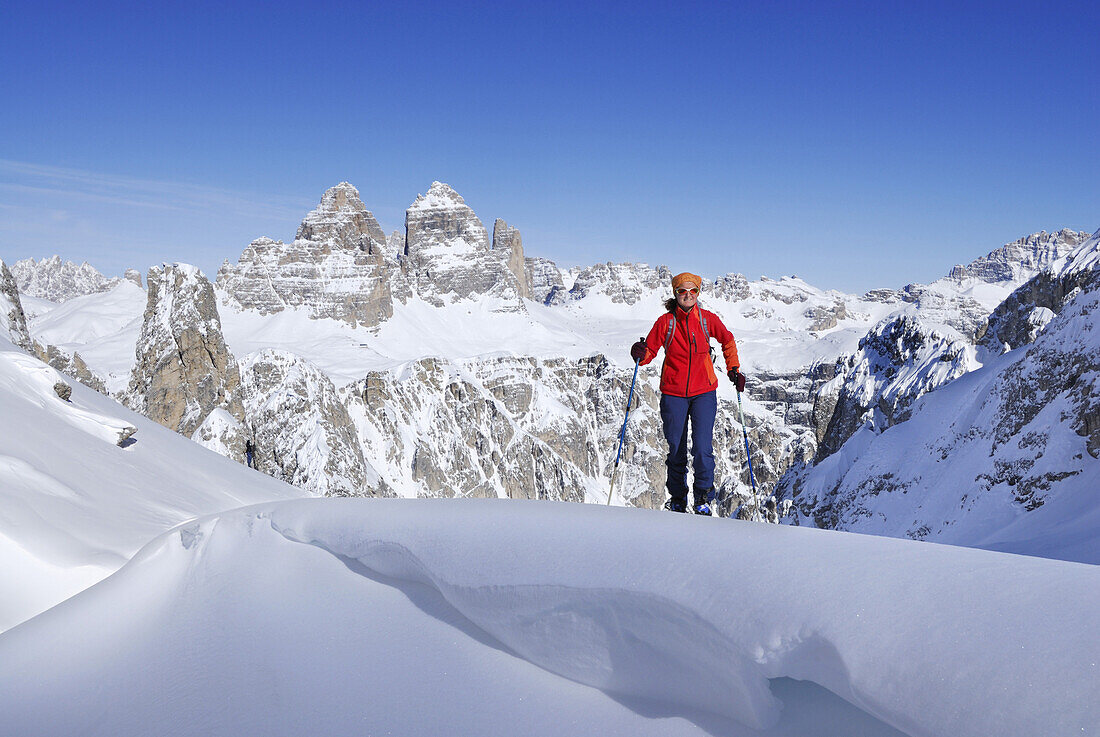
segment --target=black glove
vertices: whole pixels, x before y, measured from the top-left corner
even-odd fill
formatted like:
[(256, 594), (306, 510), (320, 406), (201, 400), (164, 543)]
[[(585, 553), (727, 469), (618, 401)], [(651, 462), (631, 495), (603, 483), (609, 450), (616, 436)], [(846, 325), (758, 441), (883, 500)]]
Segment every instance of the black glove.
[(739, 371), (739, 367), (732, 367), (727, 373), (729, 378), (736, 386), (738, 392), (740, 393), (744, 391), (746, 380), (745, 375)]
[(630, 352), (631, 357), (635, 362), (639, 362), (645, 358), (647, 350), (647, 346), (643, 338), (634, 344), (633, 345)]

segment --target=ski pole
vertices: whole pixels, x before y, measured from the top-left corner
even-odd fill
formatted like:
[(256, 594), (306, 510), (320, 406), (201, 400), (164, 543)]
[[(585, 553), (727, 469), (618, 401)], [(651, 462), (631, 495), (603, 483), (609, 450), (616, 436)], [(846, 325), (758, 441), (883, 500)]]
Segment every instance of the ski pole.
[(751, 454), (749, 446), (741, 396), (741, 393), (738, 389), (737, 394), (743, 433), (743, 435), (750, 476), (750, 481), (752, 486), (754, 506), (753, 521), (755, 521), (756, 517), (759, 512), (758, 505), (757, 491), (751, 461)]
[(612, 473), (611, 481), (607, 503), (610, 506), (618, 466), (625, 437), (625, 433), (631, 404), (634, 387), (640, 363), (635, 360), (635, 367), (626, 406), (626, 412), (623, 425), (619, 435), (619, 440), (618, 449)]

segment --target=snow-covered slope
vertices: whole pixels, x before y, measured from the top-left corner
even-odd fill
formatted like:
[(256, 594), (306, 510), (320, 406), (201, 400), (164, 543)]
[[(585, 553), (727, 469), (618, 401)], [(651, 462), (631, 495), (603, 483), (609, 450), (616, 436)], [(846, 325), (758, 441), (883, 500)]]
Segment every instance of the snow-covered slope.
[(864, 424), (831, 456), (787, 479), (799, 522), (835, 528), (925, 539), (1100, 563), (1100, 505), (1095, 494), (1100, 485), (1100, 309), (1100, 233), (1022, 287), (1012, 314), (1027, 321), (1027, 295), (1038, 291), (1037, 282), (1057, 288), (1060, 313), (1033, 326), (1041, 331), (1032, 344), (1018, 347), (919, 399), (910, 410), (911, 418), (884, 431), (869, 412), (862, 417)]
[(635, 735), (908, 735), (966, 737), (1094, 734), (1100, 725), (1095, 696), (1100, 688), (1100, 641), (1093, 635), (1100, 594), (1099, 567), (901, 540), (586, 505), (465, 500), (319, 500), (263, 505), (182, 525), (155, 541), (113, 577), (0, 637), (0, 712), (13, 735), (139, 735), (155, 729), (168, 734)]
[[(273, 471), (319, 492), (451, 495), (597, 500), (604, 491), (631, 366), (626, 348), (649, 328), (663, 309), (672, 268), (606, 263), (563, 270), (545, 259), (527, 258), (519, 231), (498, 218), (491, 243), (481, 220), (454, 189), (437, 182), (407, 209), (405, 231), (386, 236), (353, 187), (345, 182), (325, 192), (318, 207), (305, 217), (292, 244), (261, 238), (221, 272), (216, 293), (230, 363), (272, 348), (287, 353), (287, 361), (316, 366), (294, 383), (307, 404), (336, 390), (355, 426), (350, 432), (339, 407), (292, 412), (299, 395), (284, 386), (290, 401), (263, 401)], [(1009, 304), (1005, 298), (1035, 274), (1081, 244), (1086, 232), (1037, 233), (1007, 244), (932, 283), (851, 295), (815, 287), (794, 276), (750, 281), (736, 272), (705, 281), (701, 303), (720, 315), (738, 338), (742, 367), (750, 377), (745, 410), (756, 476), (766, 497), (784, 476), (834, 452), (873, 414), (877, 430), (907, 419), (916, 401), (1043, 329), (1063, 295)], [(115, 309), (125, 296), (118, 287), (108, 295), (84, 297), (80, 312), (36, 301), (30, 311), (30, 336), (62, 347), (52, 365), (65, 370), (79, 355), (118, 397), (120, 372), (133, 365), (138, 307), (129, 321)], [(659, 363), (640, 370), (642, 406), (634, 414), (618, 489), (631, 504), (650, 506), (662, 502), (663, 442), (655, 421)], [(735, 395), (722, 382), (716, 438), (719, 492), (735, 503), (752, 497), (743, 454)], [(245, 458), (254, 420), (231, 410), (235, 424), (218, 415), (198, 430), (206, 445)], [(349, 460), (336, 484), (301, 470), (331, 467), (333, 457)], [(839, 523), (840, 516), (805, 511), (822, 524)], [(339, 453), (329, 444), (306, 440), (338, 437)], [(916, 519), (916, 531), (940, 521)]]
[[(154, 536), (185, 519), (257, 502), (303, 496), (303, 492), (216, 455), (66, 377), (0, 337), (0, 609), (0, 631), (26, 619), (114, 572)], [(61, 399), (53, 388), (60, 381), (72, 386), (68, 401)], [(119, 447), (120, 431), (134, 427), (137, 433)]]
[(33, 313), (28, 319), (28, 326), (36, 341), (44, 345), (52, 345), (71, 353), (77, 351), (99, 376), (103, 376), (109, 392), (118, 393), (126, 388), (135, 359), (135, 347), (142, 328), (142, 317), (147, 301), (147, 291), (129, 281), (123, 281), (106, 292), (74, 297), (59, 305), (39, 299), (24, 299)]

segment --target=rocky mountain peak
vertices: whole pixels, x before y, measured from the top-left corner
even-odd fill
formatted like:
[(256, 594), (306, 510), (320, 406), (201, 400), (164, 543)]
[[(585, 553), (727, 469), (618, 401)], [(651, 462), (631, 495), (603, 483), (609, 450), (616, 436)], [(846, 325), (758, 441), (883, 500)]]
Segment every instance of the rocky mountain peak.
[(993, 284), (1010, 282), (1018, 285), (1027, 281), (1040, 271), (1068, 254), (1090, 238), (1087, 232), (1063, 228), (1056, 233), (1049, 233), (1044, 230), (1023, 237), (999, 248), (965, 266), (956, 265), (946, 277), (958, 283), (971, 278)]
[(243, 420), (243, 410), (239, 396), (240, 375), (236, 362), (226, 346), (212, 286), (199, 269), (187, 264), (166, 264), (150, 269), (147, 276), (148, 295), (142, 328), (136, 347), (136, 364), (131, 373), (130, 386), (122, 398), (126, 405), (163, 425), (188, 436), (195, 432), (213, 408), (223, 407), (238, 420)]
[(358, 190), (348, 182), (343, 182), (325, 191), (319, 205), (304, 218), (297, 231), (296, 239), (314, 241), (333, 241), (338, 248), (357, 249), (371, 253), (380, 253), (385, 246), (386, 236), (378, 222), (361, 200)]
[(468, 208), (463, 198), (448, 184), (434, 180), (426, 194), (419, 195), (409, 209), (414, 211)]
[(446, 184), (435, 181), (426, 195), (419, 195), (406, 212), (406, 236), (405, 255), (414, 261), (423, 256), (431, 256), (444, 247), (457, 255), (468, 254), (477, 250), (490, 250), (490, 243), (487, 231), (483, 223), (455, 190)]
[(79, 265), (69, 261), (63, 262), (58, 255), (38, 261), (30, 257), (16, 262), (10, 268), (21, 294), (41, 298), (56, 302), (62, 302), (75, 297), (109, 291), (121, 281), (118, 277), (108, 278), (86, 262)]
[(523, 310), (520, 298), (529, 293), (522, 243), (517, 231), (503, 223), (499, 234), (499, 248), (494, 248), (484, 225), (474, 212), (450, 186), (439, 182), (434, 182), (426, 195), (419, 195), (406, 212), (406, 233), (403, 265), (411, 280), (411, 285), (420, 297), (433, 304), (440, 305), (449, 300), (470, 298), (475, 295), (501, 297), (509, 304), (502, 309)]
[(882, 320), (860, 340), (856, 353), (838, 359), (835, 369), (835, 378), (823, 385), (815, 398), (813, 416), (819, 444), (815, 463), (834, 453), (866, 422), (879, 431), (908, 418), (917, 399), (975, 368), (974, 351), (968, 343), (942, 336), (913, 315), (902, 314)]
[[(1100, 229), (1069, 253), (1040, 271), (1032, 278), (1020, 286), (992, 311), (980, 333), (979, 345), (995, 355), (1035, 341), (1052, 317), (1060, 313), (1065, 305), (1083, 289), (1095, 286), (1100, 280)], [(1073, 238), (1081, 234), (1069, 232)]]
[(289, 307), (305, 307), (314, 318), (335, 318), (353, 324), (377, 325), (392, 314), (392, 297), (389, 278), (396, 267), (396, 255), (387, 249), (387, 238), (374, 216), (363, 204), (355, 187), (343, 181), (325, 192), (319, 205), (303, 219), (294, 242), (289, 244), (263, 237), (256, 239), (243, 251), (236, 265), (226, 261), (219, 270), (217, 282), (231, 303), (266, 314), (278, 312)]

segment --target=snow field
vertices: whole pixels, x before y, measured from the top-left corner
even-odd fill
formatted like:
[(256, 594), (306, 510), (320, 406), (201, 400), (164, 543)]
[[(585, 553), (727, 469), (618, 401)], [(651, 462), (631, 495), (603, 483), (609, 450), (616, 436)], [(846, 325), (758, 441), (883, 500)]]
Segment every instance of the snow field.
[[(212, 453), (50, 368), (0, 337), (0, 561), (0, 633), (111, 574), (152, 538), (188, 518), (269, 500), (299, 498), (305, 493)], [(59, 399), (52, 387), (61, 379), (73, 388), (69, 401)], [(120, 429), (138, 428), (125, 447), (117, 445)]]
[[(1090, 629), (1100, 601), (1100, 567), (893, 539), (589, 505), (491, 500), (400, 500), (316, 499), (262, 505), (184, 524), (150, 544), (116, 575), (0, 637), (0, 710), (18, 734), (139, 734), (155, 723), (171, 734), (299, 733), (428, 734), (680, 734), (691, 735), (898, 734), (967, 736), (1095, 733), (1100, 721), (1095, 704), (1100, 646)], [(817, 683), (850, 703), (845, 706), (816, 687), (789, 679)]]

